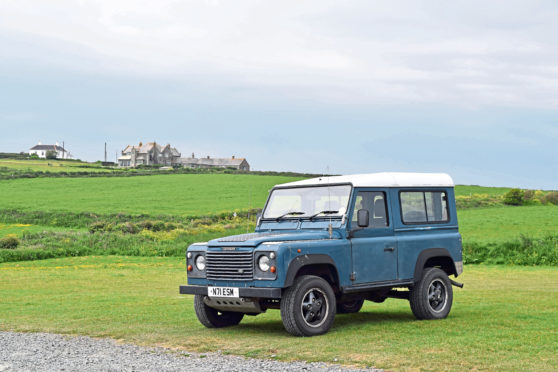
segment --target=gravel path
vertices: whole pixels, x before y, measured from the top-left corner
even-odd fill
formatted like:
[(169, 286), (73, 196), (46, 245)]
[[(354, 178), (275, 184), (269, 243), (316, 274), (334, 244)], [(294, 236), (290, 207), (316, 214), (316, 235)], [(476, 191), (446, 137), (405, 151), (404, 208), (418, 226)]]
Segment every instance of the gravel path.
[[(272, 360), (251, 359), (214, 353), (201, 354), (171, 351), (163, 348), (149, 348), (123, 344), (119, 344), (110, 339), (95, 339), (88, 337), (70, 337), (52, 334), (40, 333), (26, 333), (0, 332), (0, 372), (9, 371), (209, 371), (302, 371), (358, 371), (335, 365), (328, 365), (323, 363), (283, 362)], [(366, 371), (382, 371), (370, 369)]]

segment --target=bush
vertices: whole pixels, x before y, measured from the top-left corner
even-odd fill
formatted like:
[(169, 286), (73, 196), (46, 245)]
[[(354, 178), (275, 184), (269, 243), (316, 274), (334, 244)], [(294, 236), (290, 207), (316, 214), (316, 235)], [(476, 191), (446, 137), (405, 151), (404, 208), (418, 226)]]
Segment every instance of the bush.
[(20, 241), (16, 236), (10, 235), (8, 235), (0, 239), (0, 249), (14, 249), (18, 247), (20, 243)]
[(503, 200), (504, 204), (511, 205), (523, 205), (524, 203), (524, 196), (525, 194), (523, 190), (515, 188), (516, 189), (512, 189), (504, 195), (504, 199)]
[(123, 223), (118, 226), (121, 232), (122, 231), (123, 233), (132, 234), (137, 234), (139, 231), (138, 227), (134, 224), (130, 222), (125, 222), (127, 223)]
[(48, 150), (46, 153), (46, 159), (51, 159), (53, 160), (57, 158), (57, 154), (56, 151), (52, 150)]
[(102, 232), (106, 230), (106, 223), (102, 221), (96, 221), (98, 222), (93, 222), (89, 227), (89, 232), (92, 233), (98, 232)]
[(162, 221), (156, 221), (153, 223), (152, 230), (152, 231), (156, 231), (154, 232), (160, 231), (164, 231), (165, 229), (165, 223)]
[(39, 156), (35, 153), (31, 154), (29, 157), (29, 159), (33, 159), (34, 160), (39, 159)]
[(153, 222), (149, 220), (145, 220), (138, 223), (138, 226), (145, 230), (152, 230), (153, 228)]
[(541, 200), (543, 204), (547, 204), (550, 203), (556, 205), (558, 205), (558, 191), (554, 191), (546, 194)]

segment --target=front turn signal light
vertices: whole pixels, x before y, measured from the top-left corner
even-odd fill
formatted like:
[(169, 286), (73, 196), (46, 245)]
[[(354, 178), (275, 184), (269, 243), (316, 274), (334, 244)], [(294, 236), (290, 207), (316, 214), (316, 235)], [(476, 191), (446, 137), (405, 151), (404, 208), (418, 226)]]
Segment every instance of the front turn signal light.
[(277, 272), (276, 271), (276, 267), (275, 266), (271, 266), (270, 268), (270, 272), (273, 273)]
[(192, 271), (193, 268), (192, 265), (188, 265), (187, 268), (188, 271)]

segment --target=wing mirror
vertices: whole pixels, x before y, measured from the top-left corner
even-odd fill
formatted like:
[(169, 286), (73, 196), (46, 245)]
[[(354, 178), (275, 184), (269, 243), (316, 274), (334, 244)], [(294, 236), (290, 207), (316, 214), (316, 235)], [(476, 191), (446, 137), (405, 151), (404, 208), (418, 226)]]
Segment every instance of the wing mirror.
[(357, 213), (357, 222), (358, 226), (362, 228), (370, 226), (369, 225), (369, 211), (366, 209), (359, 209)]

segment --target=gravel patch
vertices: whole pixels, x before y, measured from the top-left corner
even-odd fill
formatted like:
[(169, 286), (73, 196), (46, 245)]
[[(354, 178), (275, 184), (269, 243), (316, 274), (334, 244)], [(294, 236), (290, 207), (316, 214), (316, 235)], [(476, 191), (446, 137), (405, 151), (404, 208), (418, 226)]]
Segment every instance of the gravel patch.
[(74, 337), (43, 333), (28, 333), (0, 332), (0, 372), (11, 371), (209, 371), (234, 371), (238, 372), (271, 371), (382, 371), (377, 369), (358, 370), (324, 363), (289, 362), (246, 358), (215, 353), (204, 354), (181, 352), (163, 348), (143, 347), (118, 343), (110, 339), (95, 339), (88, 337)]

